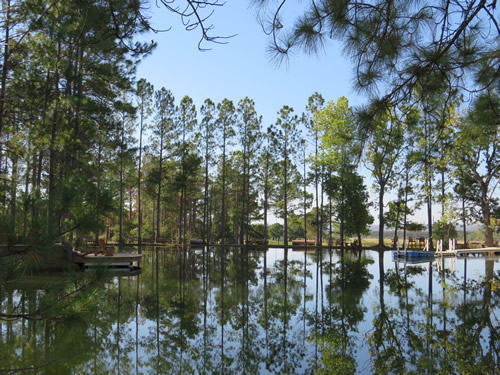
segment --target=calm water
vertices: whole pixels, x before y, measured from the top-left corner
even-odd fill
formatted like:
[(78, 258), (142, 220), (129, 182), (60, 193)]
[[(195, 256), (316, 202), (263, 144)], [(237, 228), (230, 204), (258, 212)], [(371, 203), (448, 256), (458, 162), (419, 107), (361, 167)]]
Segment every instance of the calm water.
[(142, 275), (136, 276), (97, 275), (97, 281), (92, 282), (78, 275), (67, 275), (27, 284), (0, 286), (0, 313), (5, 314), (0, 322), (0, 373), (83, 374), (281, 374), (285, 373), (374, 374), (385, 373), (498, 374), (500, 347), (500, 263), (498, 258), (473, 257), (414, 264), (394, 263), (391, 252), (346, 253), (343, 262), (339, 253), (324, 251), (320, 258), (316, 254), (280, 249), (248, 251), (236, 248), (182, 251), (162, 248), (148, 249), (144, 252)]

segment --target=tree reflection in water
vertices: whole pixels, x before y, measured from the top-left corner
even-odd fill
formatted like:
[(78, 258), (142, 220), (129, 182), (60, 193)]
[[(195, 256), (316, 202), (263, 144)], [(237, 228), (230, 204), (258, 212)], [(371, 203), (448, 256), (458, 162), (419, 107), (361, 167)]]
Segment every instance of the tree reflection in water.
[(60, 373), (181, 374), (244, 373), (248, 374), (315, 373), (351, 374), (360, 373), (467, 373), (496, 374), (499, 365), (500, 269), (498, 259), (485, 258), (459, 259), (438, 269), (436, 263), (409, 264), (393, 262), (389, 253), (366, 251), (362, 253), (306, 252), (278, 249), (251, 251), (244, 247), (227, 247), (203, 248), (143, 248), (142, 275), (126, 277), (107, 276), (83, 278), (79, 275), (59, 275), (56, 280), (46, 277), (29, 283), (3, 282), (0, 287), (0, 373)]

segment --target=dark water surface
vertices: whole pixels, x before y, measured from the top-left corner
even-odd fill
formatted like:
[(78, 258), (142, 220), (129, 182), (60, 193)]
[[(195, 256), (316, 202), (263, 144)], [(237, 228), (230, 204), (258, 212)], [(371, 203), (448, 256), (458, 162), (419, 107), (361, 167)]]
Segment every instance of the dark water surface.
[[(365, 251), (361, 253), (346, 253), (343, 260), (338, 252), (329, 253), (326, 248), (320, 257), (313, 252), (274, 249), (255, 251), (235, 248), (188, 249), (148, 248), (143, 252), (142, 273), (138, 276), (105, 276), (97, 285), (87, 286), (80, 278), (70, 275), (39, 284), (20, 286), (0, 286), (0, 373), (81, 374), (299, 374), (307, 373), (346, 374), (499, 374), (500, 339), (500, 258), (474, 257), (410, 264), (394, 262), (391, 252)], [(51, 287), (59, 291), (51, 294)]]

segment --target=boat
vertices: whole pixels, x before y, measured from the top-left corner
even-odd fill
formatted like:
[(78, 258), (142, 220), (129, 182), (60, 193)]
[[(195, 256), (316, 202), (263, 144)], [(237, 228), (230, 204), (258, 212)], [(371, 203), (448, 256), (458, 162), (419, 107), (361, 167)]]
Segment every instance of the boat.
[(433, 251), (413, 250), (409, 250), (403, 251), (405, 250), (401, 251), (393, 251), (393, 254), (394, 258), (405, 258), (409, 260), (416, 259), (425, 259), (434, 258), (435, 254), (435, 252)]

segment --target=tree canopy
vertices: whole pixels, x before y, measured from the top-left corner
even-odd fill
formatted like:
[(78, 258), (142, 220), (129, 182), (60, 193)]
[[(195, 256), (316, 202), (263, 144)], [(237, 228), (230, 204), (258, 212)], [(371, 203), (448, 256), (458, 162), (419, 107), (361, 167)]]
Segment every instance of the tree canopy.
[[(443, 212), (457, 196), (468, 205), (469, 215), (483, 224), (488, 245), (493, 242), (493, 227), (498, 217), (498, 113), (498, 33), (494, 3), (472, 1), (462, 4), (457, 1), (408, 3), (401, 1), (311, 1), (293, 30), (288, 30), (281, 11), (291, 0), (281, 1), (270, 25), (277, 51), (282, 54), (301, 46), (312, 51), (327, 37), (340, 38), (355, 63), (359, 87), (383, 94), (371, 97), (380, 105), (367, 117), (357, 116), (345, 96), (326, 103), (320, 93), (313, 93), (301, 114), (284, 104), (273, 125), (265, 127), (253, 98), (225, 98), (216, 103), (209, 98), (201, 105), (185, 94), (177, 104), (169, 88), (153, 89), (153, 85), (135, 76), (135, 65), (154, 50), (155, 42), (137, 43), (137, 38), (153, 27), (148, 23), (146, 2), (118, 0), (98, 2), (5, 1), (0, 18), (0, 226), (2, 242), (63, 242), (68, 249), (81, 245), (86, 237), (123, 241), (135, 238), (159, 242), (184, 242), (190, 239), (242, 243), (258, 235), (267, 240), (268, 213), (282, 220), (285, 239), (298, 222), (287, 222), (298, 207), (304, 208), (304, 236), (315, 232), (318, 243), (338, 226), (343, 234), (360, 236), (372, 221), (369, 198), (359, 161), (365, 160), (377, 185), (380, 229), (379, 242), (383, 244), (385, 193), (389, 194), (399, 185), (401, 205), (428, 203), (428, 231), (432, 231), (432, 207), (438, 197)], [(224, 5), (218, 1), (169, 1), (157, 3), (180, 16), (187, 29), (202, 31), (201, 41), (225, 42), (210, 35), (213, 29), (208, 22), (211, 10)], [(410, 222), (411, 208), (398, 206), (395, 220), (403, 225)], [(315, 208), (307, 213), (312, 189)], [(455, 193), (451, 188), (456, 179), (462, 186)]]

